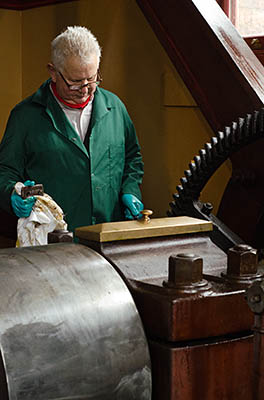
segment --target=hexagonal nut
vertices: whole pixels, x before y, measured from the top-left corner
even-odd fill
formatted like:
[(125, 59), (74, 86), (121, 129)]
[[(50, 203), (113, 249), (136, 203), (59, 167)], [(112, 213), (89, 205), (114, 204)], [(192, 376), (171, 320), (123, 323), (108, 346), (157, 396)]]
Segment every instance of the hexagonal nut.
[(73, 242), (73, 232), (70, 232), (66, 230), (55, 230), (52, 232), (48, 233), (48, 243), (52, 243), (67, 242)]
[(203, 259), (196, 255), (192, 254), (188, 254), (182, 253), (184, 254), (171, 255), (169, 258), (169, 272), (168, 281), (170, 284), (177, 285), (188, 284), (201, 281), (202, 280), (203, 264)]
[(257, 254), (257, 250), (248, 245), (244, 244), (239, 244), (228, 250), (227, 269), (227, 275), (237, 276), (252, 275), (256, 274), (257, 272), (258, 261)]

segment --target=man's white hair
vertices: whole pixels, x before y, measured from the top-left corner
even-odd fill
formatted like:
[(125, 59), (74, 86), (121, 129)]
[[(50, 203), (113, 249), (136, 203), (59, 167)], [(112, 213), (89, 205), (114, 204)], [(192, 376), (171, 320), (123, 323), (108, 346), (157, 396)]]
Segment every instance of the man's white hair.
[(99, 61), (101, 56), (101, 49), (97, 40), (95, 36), (87, 28), (79, 26), (69, 26), (51, 42), (51, 58), (52, 62), (56, 68), (63, 68), (65, 61), (68, 56), (74, 56), (79, 57), (82, 64), (87, 64), (91, 62), (91, 57), (95, 55), (97, 56)]

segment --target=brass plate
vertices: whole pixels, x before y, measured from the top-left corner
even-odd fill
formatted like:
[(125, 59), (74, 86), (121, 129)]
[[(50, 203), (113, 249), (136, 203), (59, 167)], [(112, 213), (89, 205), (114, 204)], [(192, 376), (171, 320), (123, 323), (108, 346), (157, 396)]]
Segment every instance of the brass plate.
[(150, 222), (145, 222), (141, 220), (137, 220), (105, 223), (93, 225), (77, 228), (75, 231), (76, 236), (81, 239), (90, 240), (100, 242), (117, 241), (122, 240), (146, 238), (182, 234), (212, 231), (213, 227), (211, 222), (189, 217), (183, 216), (181, 217), (174, 217), (151, 219)]

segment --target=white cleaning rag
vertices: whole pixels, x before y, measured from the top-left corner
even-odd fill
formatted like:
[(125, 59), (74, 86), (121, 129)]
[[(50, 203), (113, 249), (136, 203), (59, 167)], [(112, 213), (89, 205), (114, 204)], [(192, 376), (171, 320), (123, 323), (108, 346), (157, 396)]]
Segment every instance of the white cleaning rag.
[[(19, 218), (17, 226), (17, 231), (19, 247), (29, 246), (44, 245), (48, 244), (48, 233), (58, 229), (67, 230), (67, 224), (63, 218), (63, 211), (50, 196), (44, 193), (44, 196), (35, 195), (36, 201), (34, 205), (31, 213), (29, 217), (25, 218)], [(19, 191), (19, 188), (16, 188), (17, 192)], [(21, 188), (20, 193), (21, 195)]]

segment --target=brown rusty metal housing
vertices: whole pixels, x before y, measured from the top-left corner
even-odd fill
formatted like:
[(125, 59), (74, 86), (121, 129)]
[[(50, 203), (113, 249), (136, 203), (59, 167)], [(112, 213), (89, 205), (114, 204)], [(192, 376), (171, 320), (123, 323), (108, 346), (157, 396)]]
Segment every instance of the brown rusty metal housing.
[[(259, 278), (260, 270), (256, 275), (256, 251), (246, 248), (238, 252), (239, 261), (233, 259), (212, 242), (210, 238), (210, 230), (166, 235), (166, 228), (163, 236), (144, 238), (121, 239), (108, 241), (91, 240), (93, 227), (80, 228), (80, 243), (92, 248), (104, 256), (122, 276), (131, 292), (142, 319), (149, 345), (152, 364), (153, 388), (153, 400), (221, 400), (225, 398), (232, 400), (250, 400), (252, 395), (253, 336), (252, 329), (254, 318), (244, 297), (246, 288)], [(244, 264), (244, 252), (250, 251), (246, 264), (253, 263), (247, 270), (247, 281), (232, 281), (226, 278), (228, 264), (232, 271), (239, 263)], [(102, 232), (107, 228), (107, 224), (102, 224)], [(147, 224), (151, 231), (151, 221)], [(176, 216), (171, 220), (177, 220)]]

